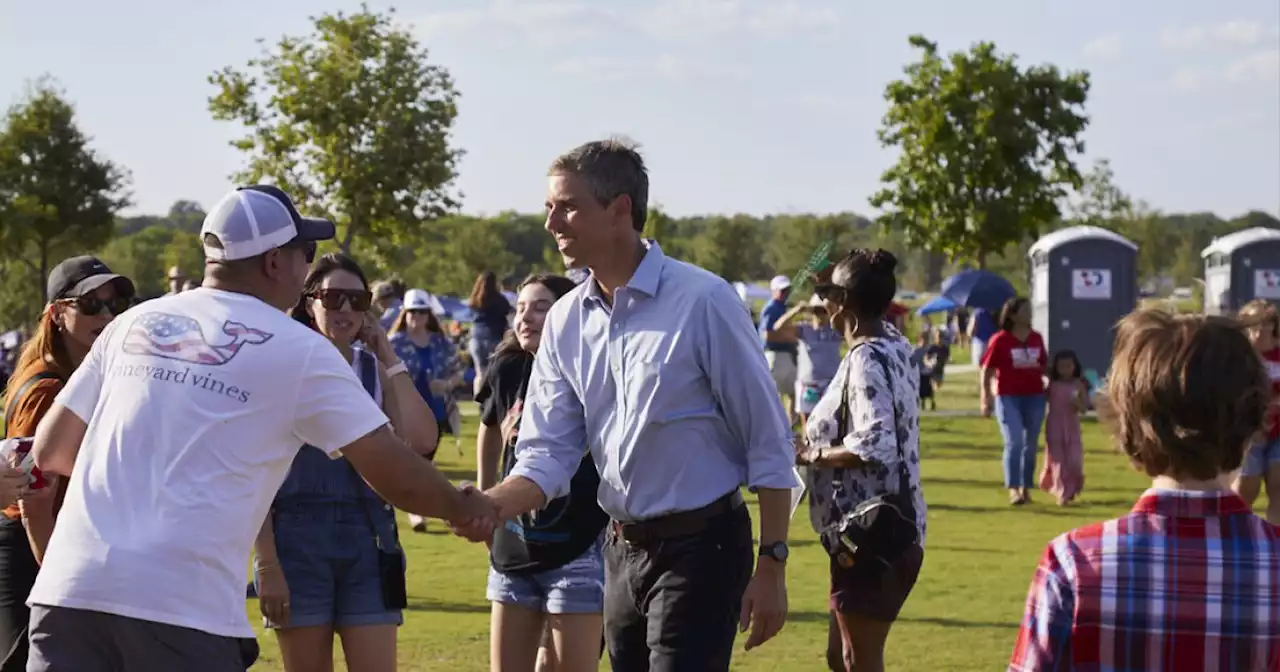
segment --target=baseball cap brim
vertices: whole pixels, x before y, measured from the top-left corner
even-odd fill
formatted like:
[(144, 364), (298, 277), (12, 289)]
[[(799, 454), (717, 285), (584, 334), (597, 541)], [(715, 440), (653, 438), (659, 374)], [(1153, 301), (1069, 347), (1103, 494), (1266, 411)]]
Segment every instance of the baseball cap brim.
[(64, 298), (75, 298), (87, 295), (109, 283), (115, 283), (118, 294), (131, 296), (137, 293), (133, 282), (127, 277), (117, 274), (99, 274), (82, 279), (74, 285), (64, 294)]
[(300, 217), (295, 224), (297, 231), (296, 240), (315, 242), (330, 240), (336, 238), (336, 226), (329, 220), (317, 218)]

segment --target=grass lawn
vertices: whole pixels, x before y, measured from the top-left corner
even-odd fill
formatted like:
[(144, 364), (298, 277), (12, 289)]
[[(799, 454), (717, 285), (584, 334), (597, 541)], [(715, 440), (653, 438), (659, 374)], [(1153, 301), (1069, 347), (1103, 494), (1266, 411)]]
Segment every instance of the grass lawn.
[[(1148, 483), (1115, 454), (1094, 420), (1085, 419), (1086, 487), (1079, 504), (1062, 510), (1041, 493), (1029, 507), (1010, 508), (1001, 482), (1000, 441), (994, 420), (975, 417), (926, 417), (922, 419), (922, 464), (929, 519), (926, 558), (920, 579), (889, 639), (888, 661), (890, 670), (996, 670), (1007, 662), (1034, 567), (1046, 542), (1064, 530), (1125, 512)], [(429, 534), (404, 534), (409, 563), (410, 606), (399, 639), (400, 670), (488, 670), (488, 603), (483, 599), (488, 560), (483, 546), (469, 544), (445, 534), (440, 523)], [(733, 670), (825, 670), (827, 561), (803, 510), (797, 512), (791, 530), (793, 553), (788, 572), (790, 615), (784, 632), (759, 650), (737, 655)], [(468, 416), (461, 456), (448, 439), (441, 449), (439, 463), (453, 480), (473, 479), (475, 415)], [(940, 409), (976, 408), (976, 378), (969, 373), (951, 375), (940, 393)], [(281, 670), (275, 638), (268, 633), (259, 637), (263, 652), (256, 670)], [(256, 599), (247, 602), (251, 622), (260, 623)], [(955, 361), (967, 364), (967, 357), (960, 352)]]

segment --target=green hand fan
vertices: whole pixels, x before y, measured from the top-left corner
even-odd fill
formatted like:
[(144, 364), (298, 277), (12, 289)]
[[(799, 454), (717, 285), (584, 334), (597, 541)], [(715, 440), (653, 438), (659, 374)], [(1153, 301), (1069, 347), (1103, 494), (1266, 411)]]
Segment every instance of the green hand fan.
[(833, 241), (827, 240), (819, 245), (811, 254), (804, 267), (793, 277), (792, 286), (797, 289), (802, 288), (810, 282), (812, 276), (824, 270), (832, 264), (828, 257), (833, 247)]

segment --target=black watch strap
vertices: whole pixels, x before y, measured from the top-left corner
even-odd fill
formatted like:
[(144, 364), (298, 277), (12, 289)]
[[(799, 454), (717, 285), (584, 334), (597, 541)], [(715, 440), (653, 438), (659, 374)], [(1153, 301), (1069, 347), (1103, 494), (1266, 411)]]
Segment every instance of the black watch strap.
[(785, 563), (789, 556), (789, 548), (786, 542), (779, 541), (769, 544), (761, 544), (759, 551), (759, 557), (769, 557), (781, 563)]

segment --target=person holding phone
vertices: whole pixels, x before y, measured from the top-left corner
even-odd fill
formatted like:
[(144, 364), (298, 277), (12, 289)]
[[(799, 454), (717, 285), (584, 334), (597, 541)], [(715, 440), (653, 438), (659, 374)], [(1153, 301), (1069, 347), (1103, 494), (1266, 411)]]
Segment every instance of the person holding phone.
[[(402, 622), (404, 579), (404, 557), (399, 548), (394, 509), (384, 503), (342, 457), (332, 459), (312, 446), (304, 446), (296, 456), (255, 544), (255, 574), (264, 624), (276, 632), (286, 671), (331, 670), (334, 633), (341, 637), (348, 669), (393, 672), (396, 668), (396, 629)], [(384, 410), (396, 431), (412, 449), (425, 454), (434, 448), (438, 435), (433, 416), (390, 345), (376, 315), (370, 311), (372, 299), (364, 273), (352, 258), (338, 253), (320, 256), (306, 278), (302, 298), (292, 312), (294, 318), (326, 336), (350, 364), (367, 391)], [(393, 601), (390, 591), (401, 594)]]
[[(41, 314), (34, 336), (25, 344), (3, 397), (4, 437), (31, 437), (67, 380), (79, 366), (104, 328), (133, 304), (136, 291), (133, 281), (112, 271), (96, 257), (80, 256), (62, 261), (50, 271), (46, 290), (50, 301)], [(46, 487), (34, 492), (12, 491), (14, 471), (0, 473), (0, 499), (6, 507), (0, 520), (0, 672), (19, 672), (27, 669), (29, 608), (26, 603), (54, 528), (55, 518), (66, 493), (67, 480), (50, 476)]]

